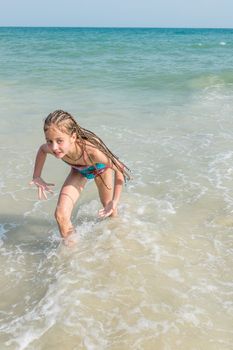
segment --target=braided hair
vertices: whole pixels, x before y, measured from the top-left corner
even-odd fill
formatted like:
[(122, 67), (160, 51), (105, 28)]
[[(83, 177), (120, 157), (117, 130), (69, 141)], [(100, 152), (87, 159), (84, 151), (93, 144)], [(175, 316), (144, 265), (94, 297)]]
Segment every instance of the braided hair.
[(82, 153), (85, 149), (85, 141), (89, 141), (92, 145), (106, 155), (110, 159), (117, 169), (121, 172), (124, 177), (125, 182), (131, 178), (129, 174), (130, 170), (125, 164), (120, 161), (116, 155), (112, 153), (102, 140), (94, 133), (87, 129), (83, 128), (79, 125), (71, 114), (62, 110), (56, 110), (48, 115), (44, 122), (44, 131), (45, 133), (52, 124), (57, 126), (61, 130), (69, 135), (76, 133), (77, 138), (80, 142), (82, 146)]

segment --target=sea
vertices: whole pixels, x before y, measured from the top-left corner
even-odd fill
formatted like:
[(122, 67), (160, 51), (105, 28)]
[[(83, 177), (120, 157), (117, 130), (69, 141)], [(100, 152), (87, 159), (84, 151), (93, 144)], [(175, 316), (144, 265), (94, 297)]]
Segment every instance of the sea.
[[(0, 300), (0, 350), (233, 350), (233, 76), (233, 29), (100, 28), (0, 27), (0, 34)], [(37, 150), (45, 141), (43, 131), (43, 119), (55, 109), (62, 109), (72, 114), (81, 126), (96, 133), (131, 170), (131, 180), (124, 185), (117, 218), (100, 220), (97, 215), (101, 206), (94, 181), (89, 181), (73, 212), (72, 220), (79, 237), (76, 246), (68, 247), (63, 244), (54, 217), (54, 213), (60, 189), (71, 169), (64, 163), (51, 156), (47, 157), (42, 176), (45, 181), (55, 183), (54, 193), (45, 200), (38, 200), (37, 189), (30, 185)]]

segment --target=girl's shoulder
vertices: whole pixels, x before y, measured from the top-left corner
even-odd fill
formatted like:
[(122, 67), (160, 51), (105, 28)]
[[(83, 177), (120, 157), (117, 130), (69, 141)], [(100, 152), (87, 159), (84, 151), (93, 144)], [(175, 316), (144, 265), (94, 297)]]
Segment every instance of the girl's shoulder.
[(94, 144), (88, 140), (85, 140), (83, 144), (84, 148), (85, 151), (89, 154), (96, 154), (94, 153), (98, 152), (98, 147)]
[(96, 162), (106, 163), (108, 160), (108, 159), (98, 147), (98, 146), (87, 140), (85, 140), (84, 149), (84, 158), (86, 157), (93, 162), (93, 161)]

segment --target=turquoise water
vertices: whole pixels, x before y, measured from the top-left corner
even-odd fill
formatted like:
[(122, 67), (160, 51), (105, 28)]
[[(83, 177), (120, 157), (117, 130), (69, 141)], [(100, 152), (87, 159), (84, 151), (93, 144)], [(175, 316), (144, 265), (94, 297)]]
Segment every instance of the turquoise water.
[[(0, 183), (0, 267), (0, 344), (3, 349), (88, 349), (127, 350), (131, 349), (184, 350), (190, 349), (223, 350), (232, 349), (233, 297), (232, 265), (233, 251), (232, 236), (233, 214), (233, 30), (215, 29), (124, 29), (78, 28), (0, 28), (0, 130), (1, 134)], [(96, 215), (100, 207), (94, 183), (88, 184), (74, 212), (73, 221), (81, 237), (77, 247), (68, 249), (60, 244), (59, 234), (53, 216), (60, 188), (69, 171), (66, 165), (49, 157), (44, 170), (43, 179), (56, 183), (55, 193), (46, 201), (38, 202), (35, 189), (29, 187), (36, 150), (44, 140), (42, 129), (43, 118), (58, 107), (71, 112), (81, 125), (96, 132), (132, 170), (133, 179), (124, 190), (119, 208), (120, 216), (115, 220), (97, 221)]]

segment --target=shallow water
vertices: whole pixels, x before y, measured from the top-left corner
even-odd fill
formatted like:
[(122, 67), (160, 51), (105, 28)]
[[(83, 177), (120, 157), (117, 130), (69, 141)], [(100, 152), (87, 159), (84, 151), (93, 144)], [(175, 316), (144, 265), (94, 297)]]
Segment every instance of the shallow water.
[[(1, 112), (0, 205), (0, 294), (0, 348), (15, 350), (55, 349), (162, 350), (228, 350), (233, 348), (233, 282), (232, 277), (233, 257), (232, 230), (233, 222), (233, 85), (232, 56), (233, 30), (224, 30), (54, 29), (15, 29), (0, 28), (0, 108)], [(94, 183), (89, 183), (75, 209), (73, 220), (79, 234), (78, 246), (69, 249), (62, 245), (53, 216), (60, 188), (69, 170), (66, 165), (49, 156), (43, 177), (50, 182), (56, 182), (55, 193), (46, 201), (38, 202), (35, 189), (29, 187), (36, 150), (43, 141), (42, 120), (51, 111), (58, 108), (66, 109), (77, 117), (81, 125), (96, 132), (131, 169), (133, 178), (124, 189), (119, 207), (119, 218), (100, 221), (95, 217), (100, 207)]]

